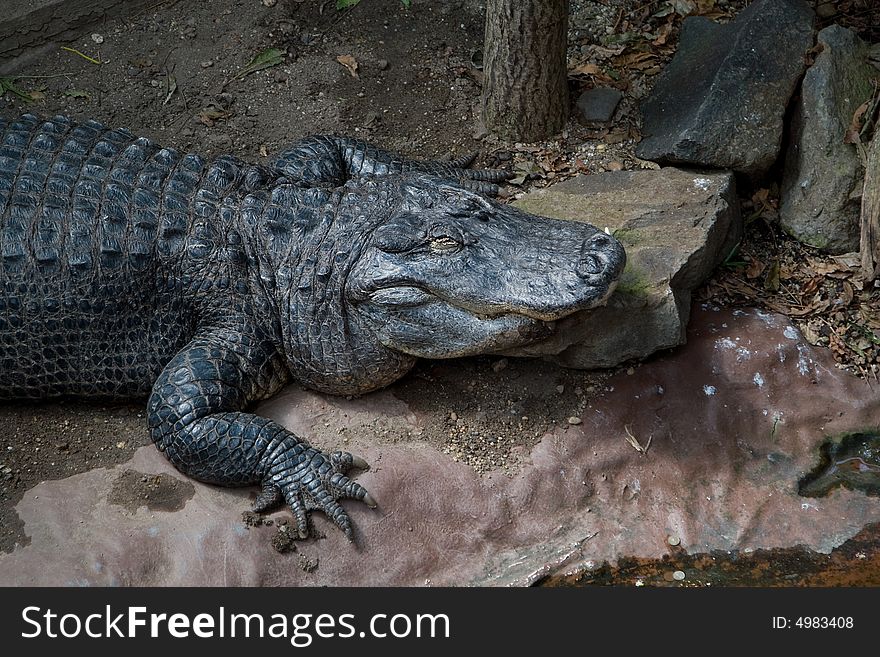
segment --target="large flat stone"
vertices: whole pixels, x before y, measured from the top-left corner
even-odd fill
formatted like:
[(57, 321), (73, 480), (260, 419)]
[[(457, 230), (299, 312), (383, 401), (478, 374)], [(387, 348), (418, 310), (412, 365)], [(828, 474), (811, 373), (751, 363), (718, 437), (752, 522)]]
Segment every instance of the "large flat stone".
[[(547, 432), (518, 473), (481, 475), (425, 443), (381, 441), (371, 434), (372, 423), (390, 420), (416, 429), (431, 418), (395, 396), (393, 388), (355, 400), (326, 397), (291, 387), (258, 410), (329, 449), (351, 436), (346, 447), (365, 456), (373, 468), (358, 477), (380, 504), (376, 511), (346, 501), (357, 530), (354, 546), (319, 513), (314, 524), (327, 538), (300, 543), (297, 552), (277, 554), (269, 544), (277, 527), (245, 528), (240, 514), (256, 491), (223, 489), (186, 480), (151, 446), (142, 448), (131, 462), (37, 485), (16, 505), (30, 543), (0, 556), (0, 585), (525, 585), (547, 574), (633, 557), (659, 559), (669, 553), (668, 536), (675, 535), (687, 553), (799, 546), (825, 554), (880, 518), (877, 498), (840, 488), (821, 498), (798, 496), (798, 479), (815, 466), (824, 436), (878, 425), (880, 399), (873, 388), (836, 368), (829, 352), (812, 348), (784, 317), (752, 311), (722, 311), (697, 308), (686, 347), (642, 365), (635, 375), (617, 374), (583, 414), (583, 423)], [(120, 504), (125, 483), (163, 481), (184, 479), (184, 485), (166, 486), (164, 499)], [(625, 438), (628, 431), (650, 449), (639, 454)], [(273, 519), (291, 518), (289, 511), (278, 511)]]
[(573, 178), (546, 189), (533, 191), (514, 203), (535, 214), (569, 220), (586, 221), (607, 229), (623, 243), (627, 254), (627, 265), (616, 290), (604, 307), (579, 313), (558, 322), (556, 333), (550, 339), (509, 352), (521, 356), (546, 356), (566, 366), (586, 369), (612, 366), (684, 343), (692, 292), (730, 252), (741, 236), (742, 226), (732, 173), (697, 173), (669, 167), (656, 171), (613, 172)]
[(818, 40), (823, 49), (805, 76), (793, 117), (781, 191), (780, 223), (784, 229), (800, 241), (833, 253), (856, 251), (859, 247), (859, 221), (864, 169), (856, 145), (844, 141), (855, 111), (872, 96), (872, 80), (880, 77), (880, 72), (869, 63), (869, 46), (854, 33), (838, 25), (833, 25), (819, 32)]
[(41, 45), (49, 41), (74, 39), (84, 26), (124, 14), (129, 11), (149, 6), (151, 3), (146, 0), (4, 0), (2, 16), (0, 14), (0, 65), (5, 60), (20, 54), (26, 49)]
[(813, 12), (803, 0), (756, 0), (730, 24), (718, 24), (702, 17), (691, 17), (684, 20), (679, 46), (674, 58), (658, 78), (655, 88), (642, 107), (644, 137), (635, 151), (643, 159), (733, 170), (756, 179), (766, 173), (777, 158), (781, 145), (786, 107), (805, 67), (804, 55), (813, 45)]

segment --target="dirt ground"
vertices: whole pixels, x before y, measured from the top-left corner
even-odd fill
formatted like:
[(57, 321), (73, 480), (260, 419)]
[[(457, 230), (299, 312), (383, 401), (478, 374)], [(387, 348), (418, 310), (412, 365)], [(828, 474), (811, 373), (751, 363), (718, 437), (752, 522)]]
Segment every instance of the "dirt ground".
[[(78, 119), (96, 118), (109, 125), (123, 126), (164, 145), (209, 156), (230, 153), (259, 163), (302, 136), (324, 132), (358, 136), (412, 156), (429, 157), (473, 151), (480, 146), (470, 135), (473, 131), (472, 104), (479, 94), (475, 81), (459, 72), (482, 47), (482, 18), (463, 2), (421, 2), (406, 11), (398, 0), (369, 0), (346, 12), (336, 11), (334, 3), (307, 1), (220, 0), (212, 3), (165, 2), (154, 9), (88, 29), (82, 38), (67, 46), (101, 63), (95, 64), (76, 53), (54, 46), (20, 67), (23, 74), (60, 77), (22, 80), (23, 85), (44, 95), (27, 109), (45, 114), (63, 113)], [(283, 63), (239, 78), (235, 78), (255, 56), (271, 47), (285, 52)], [(336, 58), (351, 56), (357, 63), (356, 77)], [(12, 115), (23, 107), (13, 99), (2, 111)]]

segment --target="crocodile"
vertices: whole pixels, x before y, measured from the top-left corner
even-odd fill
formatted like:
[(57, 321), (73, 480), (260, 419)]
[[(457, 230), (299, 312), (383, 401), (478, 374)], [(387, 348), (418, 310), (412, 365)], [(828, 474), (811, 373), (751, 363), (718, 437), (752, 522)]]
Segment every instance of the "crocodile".
[(125, 130), (59, 116), (45, 120), (29, 114), (0, 122), (0, 399), (92, 398), (146, 398), (149, 437), (181, 473), (210, 484), (260, 487), (253, 509), (261, 513), (286, 503), (294, 517), (297, 536), (307, 537), (310, 511), (321, 510), (352, 540), (353, 526), (340, 500), (355, 499), (375, 508), (376, 502), (353, 477), (367, 463), (349, 453), (320, 451), (301, 437), (249, 409), (290, 381), (334, 395), (359, 395), (385, 386), (405, 375), (419, 358), (449, 358), (497, 352), (548, 336), (558, 318), (605, 303), (622, 271), (626, 256), (618, 240), (588, 223), (560, 221), (531, 215), (491, 198), (507, 177), (503, 171), (470, 169), (472, 158), (434, 162), (407, 159), (356, 140), (331, 136), (309, 136), (282, 151), (269, 167), (224, 155), (211, 160), (165, 148)]

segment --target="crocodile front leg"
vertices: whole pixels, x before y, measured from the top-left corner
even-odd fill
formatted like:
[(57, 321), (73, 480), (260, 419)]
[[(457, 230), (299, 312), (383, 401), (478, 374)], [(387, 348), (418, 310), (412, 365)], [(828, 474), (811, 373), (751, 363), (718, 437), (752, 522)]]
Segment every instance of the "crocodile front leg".
[(328, 454), (317, 449), (275, 422), (241, 410), (282, 383), (273, 347), (252, 342), (240, 334), (224, 334), (196, 337), (168, 364), (154, 385), (148, 404), (148, 419), (151, 436), (157, 446), (180, 471), (203, 482), (227, 486), (262, 485), (262, 490), (254, 505), (254, 511), (266, 511), (285, 500), (293, 512), (299, 537), (304, 538), (308, 535), (307, 512), (314, 509), (321, 510), (352, 539), (353, 534), (350, 519), (338, 500), (345, 498), (361, 500), (372, 507), (377, 506), (365, 489), (344, 475), (349, 468), (367, 466), (362, 460), (344, 452)]

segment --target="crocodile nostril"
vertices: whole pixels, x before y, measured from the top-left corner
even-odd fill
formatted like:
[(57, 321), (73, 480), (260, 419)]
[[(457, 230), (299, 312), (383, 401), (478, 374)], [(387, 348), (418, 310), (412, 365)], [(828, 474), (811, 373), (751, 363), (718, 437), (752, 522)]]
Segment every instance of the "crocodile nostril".
[(604, 270), (605, 266), (601, 259), (594, 253), (588, 252), (583, 253), (578, 264), (577, 273), (582, 278), (587, 278), (601, 274)]
[(605, 250), (607, 250), (611, 242), (611, 238), (603, 232), (599, 232), (583, 242), (577, 268), (577, 273), (581, 279), (588, 280), (604, 273), (607, 268), (607, 259), (602, 255)]
[(599, 249), (607, 248), (611, 243), (611, 238), (606, 232), (598, 232), (586, 241), (584, 246), (588, 248)]

